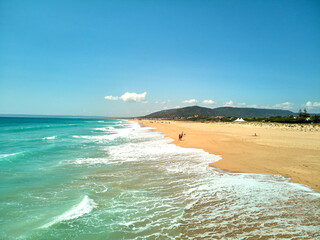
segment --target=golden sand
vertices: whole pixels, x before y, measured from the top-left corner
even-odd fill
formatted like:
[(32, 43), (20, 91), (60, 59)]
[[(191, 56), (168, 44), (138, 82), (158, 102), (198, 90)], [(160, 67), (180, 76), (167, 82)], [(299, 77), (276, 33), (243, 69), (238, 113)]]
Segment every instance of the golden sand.
[[(320, 190), (320, 127), (315, 125), (297, 125), (266, 123), (206, 123), (183, 121), (138, 120), (142, 125), (152, 127), (157, 131), (174, 140), (173, 143), (181, 147), (194, 148), (200, 148), (215, 155), (219, 155), (223, 158), (217, 162), (210, 164), (211, 166), (230, 171), (251, 173), (280, 174), (291, 178), (293, 182), (299, 183), (310, 187), (318, 191)], [(180, 142), (178, 137), (181, 132), (185, 134)]]

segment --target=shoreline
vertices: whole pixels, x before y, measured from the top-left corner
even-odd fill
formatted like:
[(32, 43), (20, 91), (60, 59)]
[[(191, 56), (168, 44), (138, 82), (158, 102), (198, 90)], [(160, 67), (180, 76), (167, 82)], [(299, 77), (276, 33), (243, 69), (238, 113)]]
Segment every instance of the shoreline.
[[(223, 170), (235, 172), (281, 175), (290, 178), (292, 182), (305, 185), (319, 192), (320, 190), (320, 126), (305, 126), (280, 124), (252, 123), (208, 123), (165, 120), (129, 120), (139, 122), (142, 126), (153, 127), (152, 131), (160, 132), (174, 141), (171, 143), (181, 147), (190, 148), (199, 148), (211, 154), (221, 156), (220, 160), (209, 165)], [(180, 142), (178, 136), (182, 131), (185, 134)]]

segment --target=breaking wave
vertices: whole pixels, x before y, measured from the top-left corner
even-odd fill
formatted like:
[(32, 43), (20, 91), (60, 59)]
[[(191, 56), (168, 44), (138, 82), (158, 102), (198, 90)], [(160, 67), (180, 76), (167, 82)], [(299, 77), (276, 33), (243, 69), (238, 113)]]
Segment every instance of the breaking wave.
[(96, 203), (86, 195), (81, 202), (70, 209), (50, 222), (42, 226), (41, 228), (47, 228), (51, 226), (60, 222), (66, 221), (79, 218), (80, 217), (91, 212), (93, 209), (97, 207)]

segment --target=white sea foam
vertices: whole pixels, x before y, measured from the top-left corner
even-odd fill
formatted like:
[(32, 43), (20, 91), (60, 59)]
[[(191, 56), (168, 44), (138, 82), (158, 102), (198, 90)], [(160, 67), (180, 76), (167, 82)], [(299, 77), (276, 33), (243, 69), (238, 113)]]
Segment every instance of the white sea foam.
[[(79, 138), (91, 140), (101, 142), (108, 141), (112, 141), (119, 138), (126, 138), (134, 135), (136, 128), (132, 127), (130, 128), (121, 128), (117, 129), (113, 128), (108, 129), (106, 128), (95, 128), (95, 130), (105, 131), (109, 131), (109, 133), (105, 135), (90, 136), (86, 135), (75, 135), (71, 136), (74, 138)], [(109, 130), (114, 130), (110, 132)]]
[(113, 130), (116, 128), (112, 127), (108, 126), (110, 127), (104, 127), (94, 128), (94, 130), (101, 131), (110, 132), (108, 131)]
[(74, 135), (71, 137), (76, 138), (84, 138), (82, 136)]
[(111, 141), (116, 139), (122, 136), (120, 135), (122, 134), (111, 134), (109, 135), (94, 136), (90, 136), (84, 135), (81, 136), (75, 135), (71, 137), (75, 138), (79, 138), (91, 140), (100, 142), (107, 141)]
[[(155, 161), (165, 159), (168, 161), (172, 160), (176, 162), (177, 158), (182, 160), (174, 164), (167, 164), (163, 166), (169, 172), (199, 171), (200, 166), (203, 170), (207, 171), (208, 163), (218, 161), (221, 157), (216, 155), (210, 154), (201, 149), (189, 148), (183, 148), (169, 143), (173, 141), (172, 139), (166, 138), (162, 135), (155, 132), (151, 132), (149, 127), (140, 127), (140, 125), (136, 123), (128, 124), (129, 128), (125, 129), (120, 129), (116, 135), (118, 137), (124, 137), (133, 140), (129, 143), (103, 148), (109, 153), (108, 161), (103, 161), (109, 164), (110, 162), (117, 163), (133, 161)], [(185, 163), (183, 159), (193, 159), (192, 165)]]
[[(133, 161), (160, 161), (164, 159), (167, 163), (172, 162), (171, 164), (160, 165), (164, 168), (169, 172), (200, 172), (200, 168), (202, 169), (201, 171), (207, 171), (208, 163), (217, 161), (221, 158), (215, 155), (209, 154), (201, 149), (187, 148), (182, 148), (171, 144), (167, 144), (172, 141), (163, 137), (159, 135), (160, 139), (152, 141), (139, 142), (133, 143), (127, 143), (122, 145), (112, 146), (106, 147), (104, 150), (108, 152), (110, 161), (117, 163)], [(187, 159), (192, 159), (192, 163), (183, 161)]]
[[(112, 146), (108, 146), (102, 150), (107, 151), (109, 156), (104, 158), (80, 158), (67, 163), (94, 165), (92, 164), (105, 164), (127, 162), (132, 161), (136, 161), (170, 159), (174, 160), (178, 157), (193, 158), (192, 167), (184, 162), (182, 161), (174, 166), (168, 165), (162, 166), (170, 172), (199, 171), (200, 165), (204, 171), (208, 167), (208, 163), (218, 161), (221, 157), (211, 154), (209, 154), (201, 149), (188, 148), (184, 148), (168, 143), (172, 142), (172, 139), (166, 138), (162, 135), (158, 133), (149, 131), (151, 128), (147, 127), (141, 128), (139, 124), (135, 123), (129, 123), (127, 128), (115, 129), (115, 133), (107, 135), (93, 136), (72, 136), (75, 138), (80, 138), (98, 141), (112, 141), (118, 138), (124, 138), (133, 140), (129, 143)], [(196, 164), (199, 168), (194, 168)]]
[(51, 137), (47, 137), (41, 138), (44, 140), (52, 140), (56, 139), (56, 136), (49, 136)]
[(110, 130), (104, 127), (102, 128), (94, 128), (94, 130), (103, 131), (107, 131)]
[(83, 164), (87, 165), (104, 164), (108, 164), (110, 161), (106, 158), (79, 158), (79, 159), (68, 161), (66, 161), (66, 163), (73, 164), (79, 164), (79, 165)]
[[(135, 123), (127, 123), (125, 128), (115, 129), (114, 134), (105, 136), (90, 136), (95, 140), (103, 141), (109, 139), (124, 138), (128, 141), (119, 142), (103, 148), (108, 154), (101, 158), (79, 158), (68, 163), (89, 165), (100, 164), (119, 164), (119, 168), (115, 167), (110, 171), (104, 172), (102, 177), (93, 176), (97, 184), (94, 188), (96, 193), (113, 194), (120, 197), (113, 198), (109, 208), (104, 210), (106, 215), (113, 214), (126, 217), (120, 221), (112, 222), (106, 231), (112, 231), (120, 226), (123, 232), (135, 233), (138, 238), (142, 236), (146, 238), (146, 231), (151, 234), (159, 233), (160, 238), (171, 239), (166, 233), (170, 231), (178, 232), (183, 222), (185, 232), (180, 234), (178, 238), (183, 239), (203, 238), (214, 239), (223, 239), (227, 234), (231, 234), (230, 239), (244, 239), (248, 237), (258, 238), (263, 228), (263, 234), (276, 238), (276, 234), (290, 234), (307, 238), (317, 231), (319, 211), (319, 200), (320, 194), (304, 186), (290, 182), (288, 178), (282, 176), (261, 174), (230, 173), (207, 166), (211, 162), (217, 161), (222, 157), (207, 153), (201, 149), (183, 148), (170, 144), (171, 140), (158, 133), (149, 131), (150, 128), (141, 127)], [(115, 192), (121, 185), (121, 194)], [(295, 213), (298, 205), (300, 214)], [(78, 136), (88, 138), (89, 136)]]
[(72, 207), (72, 208), (56, 218), (50, 222), (42, 226), (41, 228), (47, 228), (57, 223), (64, 221), (66, 221), (78, 218), (86, 214), (90, 213), (93, 209), (97, 207), (97, 204), (91, 199), (86, 195), (80, 203)]

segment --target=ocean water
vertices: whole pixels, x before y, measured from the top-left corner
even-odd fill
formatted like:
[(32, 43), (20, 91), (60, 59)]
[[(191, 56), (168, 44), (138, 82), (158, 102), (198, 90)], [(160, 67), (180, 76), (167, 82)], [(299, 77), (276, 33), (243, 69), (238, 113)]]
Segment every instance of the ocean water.
[(21, 118), (0, 118), (0, 239), (238, 239), (320, 239), (320, 194), (305, 186), (292, 183), (285, 177), (272, 175), (232, 173), (209, 167), (208, 163), (220, 160), (219, 156), (211, 155), (199, 149), (186, 149), (170, 144), (171, 140), (136, 123), (123, 120), (89, 119), (43, 119)]

